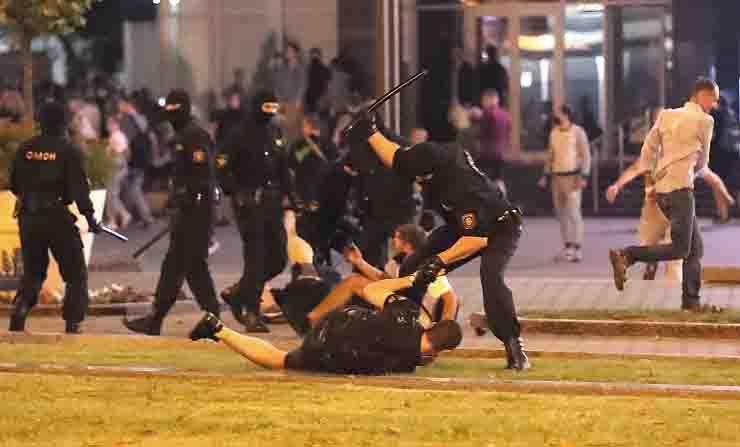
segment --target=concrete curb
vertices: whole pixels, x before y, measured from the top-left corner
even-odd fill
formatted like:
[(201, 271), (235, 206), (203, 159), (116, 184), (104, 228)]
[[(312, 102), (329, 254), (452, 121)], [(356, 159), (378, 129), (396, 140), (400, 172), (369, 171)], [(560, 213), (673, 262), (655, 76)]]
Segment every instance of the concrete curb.
[[(582, 335), (612, 337), (650, 337), (673, 338), (723, 339), (740, 339), (740, 324), (694, 323), (686, 322), (596, 320), (545, 319), (520, 318), (523, 333), (562, 335)], [(121, 303), (89, 306), (87, 317), (123, 316), (129, 314), (139, 315), (147, 313), (151, 307), (151, 302)], [(30, 316), (61, 317), (62, 307), (58, 305), (37, 305), (31, 312)], [(192, 300), (180, 300), (169, 314), (175, 315), (198, 311), (197, 306)], [(0, 317), (10, 317), (13, 307), (9, 305), (0, 305)]]
[(538, 319), (531, 319), (521, 318), (520, 322), (525, 333), (539, 333), (561, 335), (627, 336), (677, 338), (740, 339), (740, 324), (725, 324), (678, 322), (636, 321), (594, 320)]
[[(123, 316), (129, 314), (144, 314), (151, 309), (153, 303), (147, 302), (138, 302), (134, 303), (120, 303), (89, 305), (86, 317)], [(35, 306), (28, 317), (61, 317), (62, 313), (62, 305), (43, 304)], [(173, 315), (185, 313), (196, 310), (196, 305), (189, 300), (179, 300), (169, 313)], [(0, 317), (9, 317), (13, 310), (13, 305), (0, 305)]]

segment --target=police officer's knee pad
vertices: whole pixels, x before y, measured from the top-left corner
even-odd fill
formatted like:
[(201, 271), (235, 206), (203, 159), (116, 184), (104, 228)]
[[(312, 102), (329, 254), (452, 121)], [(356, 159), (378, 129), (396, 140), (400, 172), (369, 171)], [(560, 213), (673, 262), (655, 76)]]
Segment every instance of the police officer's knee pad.
[(462, 330), (460, 326), (456, 321), (450, 320), (443, 320), (436, 324), (425, 332), (426, 335), (433, 347), (435, 351), (451, 350), (459, 346), (462, 340)]
[(417, 321), (420, 315), (420, 309), (414, 302), (403, 296), (396, 294), (392, 294), (387, 297), (384, 304), (383, 311), (391, 315), (396, 320), (399, 322), (411, 324)]

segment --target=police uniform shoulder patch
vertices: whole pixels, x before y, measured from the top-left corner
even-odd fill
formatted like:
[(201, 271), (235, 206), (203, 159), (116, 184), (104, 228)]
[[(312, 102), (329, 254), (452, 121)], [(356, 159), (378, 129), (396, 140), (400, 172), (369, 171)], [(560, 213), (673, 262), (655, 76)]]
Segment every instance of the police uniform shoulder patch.
[(226, 154), (219, 154), (216, 158), (216, 164), (218, 168), (222, 168), (226, 166), (228, 162), (228, 158)]
[(477, 222), (476, 214), (471, 212), (471, 213), (462, 214), (461, 219), (462, 227), (466, 230), (471, 230), (477, 227), (478, 223)]
[(192, 157), (194, 162), (197, 163), (202, 163), (206, 160), (206, 156), (205, 151), (204, 151), (200, 149), (193, 151)]

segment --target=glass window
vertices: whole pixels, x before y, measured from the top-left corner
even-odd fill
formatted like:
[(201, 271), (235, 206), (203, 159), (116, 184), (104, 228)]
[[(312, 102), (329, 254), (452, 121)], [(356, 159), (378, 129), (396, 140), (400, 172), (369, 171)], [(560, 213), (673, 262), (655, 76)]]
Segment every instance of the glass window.
[(527, 16), (521, 17), (519, 42), (521, 75), (519, 80), (520, 86), (520, 115), (521, 121), (520, 138), (520, 146), (522, 150), (545, 150), (548, 145), (554, 80), (553, 71), (553, 63), (555, 39), (553, 32), (553, 16)]
[(634, 154), (638, 153), (645, 137), (658, 111), (664, 107), (669, 86), (667, 72), (670, 68), (670, 54), (672, 47), (670, 30), (671, 20), (666, 15), (666, 9), (661, 7), (622, 7), (621, 16), (621, 59), (622, 75), (621, 90), (617, 96), (617, 119), (623, 125), (625, 152)]
[(566, 9), (565, 22), (565, 61), (566, 101), (572, 108), (576, 114), (576, 120), (585, 130), (590, 140), (594, 141), (603, 134), (604, 124), (606, 120), (606, 97), (604, 51), (604, 5), (597, 3), (588, 4), (568, 5)]

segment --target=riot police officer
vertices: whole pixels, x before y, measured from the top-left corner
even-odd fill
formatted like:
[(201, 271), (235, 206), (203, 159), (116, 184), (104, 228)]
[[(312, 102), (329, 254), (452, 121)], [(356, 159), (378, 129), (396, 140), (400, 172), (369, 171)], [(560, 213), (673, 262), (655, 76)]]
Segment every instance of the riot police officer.
[(478, 169), (469, 153), (460, 147), (446, 148), (433, 143), (422, 143), (405, 148), (387, 138), (378, 130), (373, 116), (364, 112), (346, 129), (344, 135), (354, 151), (367, 153), (367, 142), (381, 161), (401, 176), (423, 180), (423, 188), (429, 188), (443, 212), (446, 224), (433, 231), (424, 247), (405, 260), (400, 274), (405, 275), (416, 270), (414, 288), (421, 294), (442, 270), (449, 272), (476, 257), (481, 256), (481, 281), (485, 308), (491, 330), (505, 345), (507, 356), (507, 367), (519, 370), (530, 368), (530, 363), (524, 351), (512, 293), (504, 282), (503, 273), (515, 251), (521, 234), (521, 212), (507, 201), (493, 183)]
[(216, 295), (215, 287), (207, 262), (214, 204), (220, 199), (217, 185), (213, 142), (209, 134), (192, 120), (190, 96), (183, 90), (176, 89), (169, 93), (166, 99), (165, 113), (175, 130), (174, 152), (175, 158), (169, 203), (171, 214), (170, 244), (163, 263), (151, 314), (144, 317), (131, 320), (124, 318), (123, 322), (126, 327), (133, 331), (150, 335), (160, 335), (163, 320), (176, 301), (179, 292), (185, 279), (202, 309), (218, 315), (220, 307)]
[(222, 293), (222, 297), (230, 306), (235, 318), (244, 325), (247, 332), (270, 332), (261, 317), (260, 310), (261, 296), (265, 283), (282, 272), (287, 263), (286, 246), (287, 237), (283, 223), (283, 208), (291, 203), (294, 192), (287, 157), (285, 142), (275, 120), (278, 113), (279, 104), (272, 93), (263, 91), (256, 94), (253, 100), (249, 119), (242, 130), (233, 134), (226, 143), (227, 166), (233, 180), (232, 202), (243, 245), (244, 270), (239, 282)]
[(91, 232), (97, 233), (102, 229), (95, 218), (93, 206), (89, 197), (89, 184), (84, 167), (83, 154), (67, 137), (67, 117), (65, 107), (58, 103), (52, 102), (44, 105), (40, 112), (41, 135), (28, 140), (19, 148), (11, 167), (10, 188), (17, 198), (17, 214), (19, 225), (24, 271), (20, 290), (16, 297), (14, 310), (10, 320), (9, 331), (24, 331), (26, 318), (32, 307), (36, 305), (46, 274), (49, 262), (49, 249), (58, 263), (61, 275), (66, 284), (63, 308), (63, 317), (65, 321), (65, 332), (75, 334), (80, 332), (80, 323), (84, 319), (88, 304), (87, 272), (79, 230), (75, 225), (75, 218), (66, 207), (74, 201), (87, 222)]

